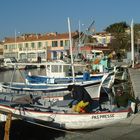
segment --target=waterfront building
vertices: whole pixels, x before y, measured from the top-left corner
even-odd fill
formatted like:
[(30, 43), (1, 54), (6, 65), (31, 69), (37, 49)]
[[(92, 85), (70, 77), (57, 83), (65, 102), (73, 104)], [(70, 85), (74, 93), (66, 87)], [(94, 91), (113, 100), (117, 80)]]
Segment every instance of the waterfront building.
[(108, 45), (111, 41), (112, 37), (110, 33), (103, 32), (99, 32), (97, 33), (96, 33), (92, 35), (84, 36), (84, 38), (80, 39), (84, 41), (83, 43), (81, 40), (81, 44), (80, 47), (79, 52), (83, 54), (85, 58), (86, 57), (91, 53), (92, 53), (93, 48), (95, 50), (100, 50), (104, 52), (106, 52), (111, 51), (108, 46)]
[(103, 32), (99, 32), (93, 35), (91, 36), (96, 39), (98, 43), (98, 47), (100, 45), (101, 46), (105, 46), (103, 47), (107, 46), (108, 46), (108, 45), (111, 41), (112, 37), (111, 33)]
[[(56, 31), (55, 33), (37, 34), (26, 34), (12, 38), (5, 38), (4, 43), (3, 49), (3, 53), (4, 57), (14, 57), (18, 60), (26, 60), (32, 62), (36, 62), (38, 57), (41, 57), (42, 61), (49, 61), (59, 59), (63, 56), (69, 54), (69, 35), (68, 33), (64, 33), (58, 34)], [(72, 38), (77, 35), (77, 32), (73, 32), (72, 34)]]
[[(14, 57), (19, 61), (23, 61), (36, 62), (38, 59), (38, 57), (41, 57), (41, 61), (50, 61), (55, 60), (62, 59), (66, 56), (70, 56), (69, 39), (69, 33), (62, 33), (52, 32), (54, 33), (38, 34), (24, 34), (20, 36), (10, 37), (6, 37), (3, 42), (2, 47), (3, 45), (3, 56), (6, 57)], [(84, 54), (82, 55), (86, 58), (88, 54), (90, 54), (92, 49), (103, 50), (108, 50), (108, 43), (110, 43), (111, 39), (111, 35), (107, 33), (103, 32), (94, 34), (89, 36), (85, 36), (83, 33), (83, 38), (81, 38), (81, 44), (79, 44), (79, 33), (77, 30), (76, 32), (72, 32), (72, 43), (73, 55), (75, 56), (79, 53)]]

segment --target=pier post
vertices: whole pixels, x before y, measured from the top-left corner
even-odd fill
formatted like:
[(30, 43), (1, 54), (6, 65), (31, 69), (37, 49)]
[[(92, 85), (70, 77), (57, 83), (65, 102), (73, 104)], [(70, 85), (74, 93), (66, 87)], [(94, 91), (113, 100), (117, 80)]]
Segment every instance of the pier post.
[(9, 136), (10, 132), (9, 134), (10, 130), (11, 123), (12, 117), (12, 113), (8, 113), (5, 125), (5, 129), (4, 140), (9, 140)]

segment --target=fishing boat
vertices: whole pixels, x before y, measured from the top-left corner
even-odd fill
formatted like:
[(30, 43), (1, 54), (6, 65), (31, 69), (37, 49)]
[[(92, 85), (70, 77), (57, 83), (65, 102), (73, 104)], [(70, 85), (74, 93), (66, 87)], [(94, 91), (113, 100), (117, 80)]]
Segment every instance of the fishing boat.
[(6, 117), (5, 115), (9, 113), (10, 112), (14, 118), (23, 120), (32, 123), (39, 125), (41, 124), (45, 126), (53, 127), (57, 128), (74, 130), (79, 129), (85, 129), (102, 128), (111, 124), (116, 123), (130, 116), (131, 109), (114, 112), (112, 112), (111, 107), (111, 105), (103, 103), (99, 105), (105, 108), (99, 109), (98, 100), (93, 100), (93, 102), (96, 106), (89, 112), (79, 113), (71, 110), (73, 109), (69, 107), (69, 103), (73, 100), (69, 99), (65, 100), (51, 100), (47, 101), (43, 96), (34, 96), (22, 94), (18, 94), (12, 93), (13, 94), (8, 94), (2, 93), (4, 94), (0, 94), (0, 113), (2, 113), (0, 116), (0, 121), (5, 121)]
[[(46, 74), (45, 76), (41, 75), (33, 75), (29, 70), (28, 74), (27, 72), (25, 72), (24, 76), (27, 83), (37, 83), (41, 84), (42, 83), (49, 84), (51, 83), (56, 84), (65, 83), (69, 83), (73, 82), (73, 77), (71, 68), (71, 64), (62, 63), (58, 62), (60, 63), (52, 62), (54, 63), (46, 63)], [(77, 69), (77, 72), (73, 73), (75, 74), (74, 81), (76, 82), (90, 80), (101, 80), (104, 74), (105, 73), (98, 73), (90, 74), (90, 72), (84, 71), (84, 69), (86, 65), (75, 64), (74, 67), (75, 65), (74, 69)]]
[(59, 96), (64, 94), (64, 95), (69, 93), (68, 88), (67, 90), (68, 85), (73, 85), (73, 84), (82, 86), (83, 87), (86, 89), (92, 98), (99, 98), (99, 96), (101, 88), (107, 88), (107, 89), (111, 88), (114, 82), (114, 78), (115, 76), (114, 72), (110, 72), (112, 73), (105, 73), (102, 79), (100, 80), (92, 80), (82, 81), (67, 83), (66, 82), (64, 83), (59, 84), (55, 83), (45, 84), (30, 84), (18, 82), (2, 82), (1, 85), (1, 91), (8, 92), (24, 93), (25, 92), (30, 93), (30, 92), (38, 94), (45, 94), (51, 96)]

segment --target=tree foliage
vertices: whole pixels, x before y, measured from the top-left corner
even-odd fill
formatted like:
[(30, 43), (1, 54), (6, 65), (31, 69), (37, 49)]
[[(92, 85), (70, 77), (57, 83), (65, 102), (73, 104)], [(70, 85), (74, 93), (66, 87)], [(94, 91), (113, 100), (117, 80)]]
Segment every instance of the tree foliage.
[(140, 24), (136, 23), (135, 25), (134, 23), (134, 36), (135, 44), (138, 40), (139, 38), (140, 40)]
[[(131, 45), (131, 35), (130, 33), (131, 29), (129, 25), (128, 26), (126, 22), (121, 22), (119, 23), (115, 23), (108, 26), (105, 30), (107, 32), (111, 33), (113, 37), (113, 38), (110, 44), (109, 43), (110, 48), (116, 51), (117, 52), (119, 52), (121, 50), (129, 50)], [(138, 39), (140, 39), (140, 25), (139, 23), (135, 23), (137, 24), (134, 24), (134, 44), (136, 47)]]
[(129, 47), (130, 41), (130, 33), (126, 32), (129, 30), (127, 29), (130, 29), (129, 25), (126, 24), (126, 22), (118, 22), (120, 23), (116, 23), (112, 24), (105, 29), (105, 31), (111, 33), (113, 37), (113, 38), (110, 44), (109, 45), (111, 48), (112, 49), (116, 51), (116, 52), (120, 52), (118, 51), (123, 50), (125, 49), (126, 51)]
[(120, 23), (115, 23), (110, 25), (110, 26), (105, 29), (106, 32), (112, 33), (115, 34), (113, 33), (117, 34), (121, 33), (125, 33), (126, 30), (129, 26), (125, 23), (127, 22), (118, 22)]

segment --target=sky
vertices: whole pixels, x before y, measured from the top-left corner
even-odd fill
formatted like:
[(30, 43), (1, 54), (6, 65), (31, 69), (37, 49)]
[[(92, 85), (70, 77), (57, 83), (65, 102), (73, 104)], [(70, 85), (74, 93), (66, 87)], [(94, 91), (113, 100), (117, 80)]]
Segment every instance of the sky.
[(107, 27), (112, 24), (120, 22), (126, 22), (129, 26), (133, 18), (134, 23), (140, 23), (140, 0), (0, 0), (0, 41), (4, 40), (5, 37), (15, 37), (15, 31), (17, 36), (27, 33), (41, 33), (43, 34), (51, 32), (56, 32), (61, 33), (68, 32), (68, 26), (67, 19), (70, 18), (71, 27), (71, 31), (75, 31), (79, 29), (79, 20), (80, 22), (80, 31), (85, 31), (93, 21), (95, 21), (94, 26), (96, 32), (102, 32)]

